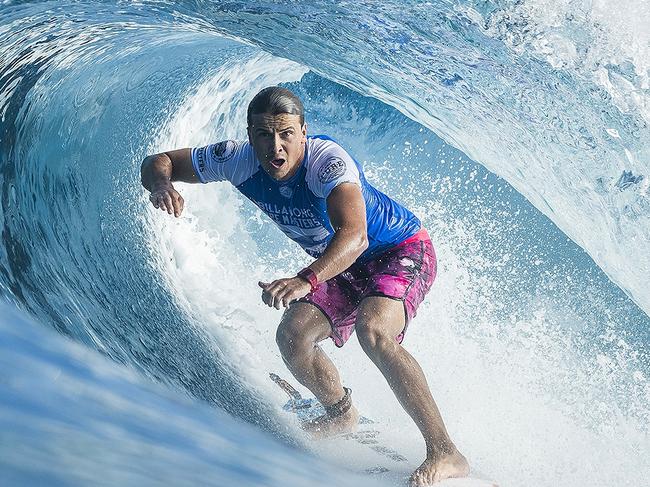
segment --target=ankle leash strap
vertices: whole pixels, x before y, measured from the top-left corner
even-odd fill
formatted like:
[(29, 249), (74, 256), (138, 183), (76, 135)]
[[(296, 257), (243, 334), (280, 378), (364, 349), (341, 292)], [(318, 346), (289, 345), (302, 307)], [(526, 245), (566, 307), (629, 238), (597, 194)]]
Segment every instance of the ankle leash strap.
[(329, 406), (324, 407), (326, 412), (329, 417), (334, 418), (342, 415), (348, 412), (352, 406), (351, 397), (351, 389), (344, 387), (345, 394), (341, 400), (334, 404)]

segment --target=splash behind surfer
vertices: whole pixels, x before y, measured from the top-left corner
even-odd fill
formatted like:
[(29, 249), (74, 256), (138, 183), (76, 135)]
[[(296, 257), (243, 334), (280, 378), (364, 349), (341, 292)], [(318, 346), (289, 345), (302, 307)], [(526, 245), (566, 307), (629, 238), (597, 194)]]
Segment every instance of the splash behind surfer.
[(313, 436), (322, 437), (353, 430), (360, 416), (353, 404), (350, 389), (343, 387), (337, 369), (318, 344), (329, 337), (341, 348), (354, 331), (364, 351), (385, 377), (400, 403), (422, 432), (427, 448), (427, 458), (411, 477), (411, 484), (421, 486), (450, 477), (467, 476), (469, 465), (450, 439), (419, 364), (402, 345), (407, 328), (436, 276), (436, 256), (430, 238), (415, 215), (368, 183), (360, 164), (332, 139), (323, 135), (308, 136), (302, 102), (288, 89), (270, 86), (258, 93), (248, 105), (248, 141), (227, 140), (203, 147), (180, 149), (148, 156), (141, 166), (141, 180), (154, 206), (178, 217), (183, 210), (184, 200), (173, 186), (173, 182), (201, 183), (229, 181), (274, 221), (287, 236), (296, 242), (315, 260), (295, 275), (260, 283), (263, 303), (278, 309), (286, 308), (277, 331), (276, 340), (286, 365), (299, 382), (309, 389), (325, 407), (326, 414), (304, 425)]

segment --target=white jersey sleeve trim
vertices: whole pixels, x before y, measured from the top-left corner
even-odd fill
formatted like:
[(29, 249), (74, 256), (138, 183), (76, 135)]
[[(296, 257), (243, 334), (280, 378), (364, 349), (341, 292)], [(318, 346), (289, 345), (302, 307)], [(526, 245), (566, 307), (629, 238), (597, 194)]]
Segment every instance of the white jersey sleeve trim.
[(257, 172), (260, 167), (253, 150), (248, 141), (227, 140), (206, 146), (192, 149), (191, 153), (193, 168), (200, 181), (204, 183), (219, 181), (230, 181), (233, 185), (238, 186)]
[(306, 178), (307, 184), (310, 190), (318, 197), (323, 198), (327, 198), (333, 189), (339, 185), (347, 182), (356, 184), (361, 187), (359, 171), (353, 159), (344, 149), (334, 142), (330, 140), (316, 139), (310, 139), (309, 156)]

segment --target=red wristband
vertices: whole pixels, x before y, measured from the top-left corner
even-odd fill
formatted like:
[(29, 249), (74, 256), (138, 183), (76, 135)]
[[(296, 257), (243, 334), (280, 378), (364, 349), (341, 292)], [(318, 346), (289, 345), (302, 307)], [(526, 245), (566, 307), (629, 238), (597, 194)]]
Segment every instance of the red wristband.
[(316, 273), (308, 267), (306, 267), (297, 273), (297, 276), (304, 279), (309, 283), (311, 287), (311, 291), (315, 290), (318, 284), (318, 281)]

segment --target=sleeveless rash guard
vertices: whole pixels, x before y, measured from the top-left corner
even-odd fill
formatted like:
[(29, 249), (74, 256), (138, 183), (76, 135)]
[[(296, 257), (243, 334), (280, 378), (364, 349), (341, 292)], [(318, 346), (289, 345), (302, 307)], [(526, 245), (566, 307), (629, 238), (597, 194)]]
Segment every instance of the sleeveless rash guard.
[(272, 219), (287, 236), (296, 242), (310, 255), (315, 258), (320, 257), (334, 234), (327, 212), (326, 199), (335, 187), (343, 183), (354, 183), (361, 188), (366, 207), (367, 231), (369, 246), (356, 262), (365, 262), (393, 247), (416, 233), (422, 227), (419, 219), (411, 212), (369, 184), (365, 178), (361, 165), (333, 140), (325, 135), (307, 136), (304, 158), (296, 174), (286, 181), (275, 181), (264, 171), (248, 141), (229, 140), (198, 148), (193, 148), (191, 152), (193, 167), (201, 182), (228, 181)]

